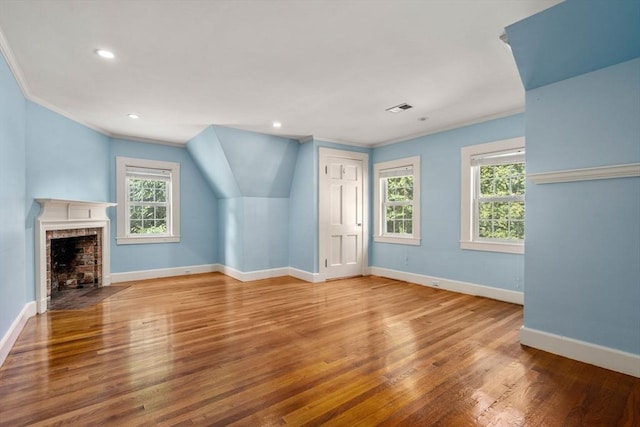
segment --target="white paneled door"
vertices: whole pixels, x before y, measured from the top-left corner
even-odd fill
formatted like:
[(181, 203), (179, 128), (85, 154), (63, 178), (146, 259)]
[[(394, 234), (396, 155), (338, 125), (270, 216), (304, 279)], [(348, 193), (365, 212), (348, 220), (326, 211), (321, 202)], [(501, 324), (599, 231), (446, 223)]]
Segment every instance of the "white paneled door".
[(364, 180), (366, 160), (361, 153), (343, 152), (335, 150), (321, 149), (319, 177), (320, 185), (320, 268), (326, 279), (362, 275), (365, 250), (364, 240), (366, 236), (365, 227)]

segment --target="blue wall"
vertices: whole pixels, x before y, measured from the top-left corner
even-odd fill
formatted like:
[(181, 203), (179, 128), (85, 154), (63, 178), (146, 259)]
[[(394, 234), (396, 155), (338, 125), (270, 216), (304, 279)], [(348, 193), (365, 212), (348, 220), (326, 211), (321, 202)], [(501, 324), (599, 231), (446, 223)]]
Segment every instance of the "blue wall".
[(525, 89), (530, 90), (629, 60), (640, 56), (640, 2), (636, 0), (566, 0), (556, 5), (507, 27), (506, 31)]
[(318, 200), (317, 196), (318, 170), (318, 165), (316, 153), (317, 149), (314, 142), (310, 141), (302, 144), (299, 148), (290, 194), (289, 251), (289, 266), (307, 272), (318, 272)]
[(220, 200), (218, 204), (218, 237), (219, 259), (222, 264), (242, 272), (289, 267), (289, 198), (297, 157), (299, 144), (296, 140), (235, 129), (216, 126), (210, 126), (187, 143), (187, 148)]
[(244, 264), (241, 271), (254, 271), (274, 268), (289, 267), (289, 198), (246, 197), (242, 199), (244, 216)]
[(236, 180), (220, 141), (213, 126), (209, 126), (194, 138), (188, 142), (187, 149), (205, 177), (207, 181), (217, 197), (222, 199), (240, 197), (242, 194)]
[(40, 212), (40, 206), (35, 198), (51, 198), (94, 201), (109, 201), (109, 172), (108, 168), (109, 138), (101, 134), (35, 103), (27, 100), (26, 141), (26, 237), (27, 287), (30, 300), (35, 299), (34, 238), (34, 230), (35, 220)]
[(25, 286), (25, 239), (25, 131), (26, 113), (25, 100), (4, 58), (0, 55), (0, 184), (0, 244), (0, 340), (8, 332), (9, 328), (28, 301), (34, 301), (34, 293), (27, 290)]
[(5, 184), (0, 189), (0, 336), (4, 336), (24, 305), (35, 299), (33, 239), (34, 221), (39, 212), (37, 197), (115, 201), (115, 156), (136, 157), (181, 162), (181, 243), (115, 245), (115, 209), (112, 209), (112, 272), (123, 272), (220, 262), (244, 272), (288, 266), (318, 273), (318, 151), (320, 146), (370, 153), (370, 172), (372, 163), (421, 155), (422, 243), (419, 247), (371, 242), (369, 264), (373, 266), (521, 291), (525, 283), (525, 327), (634, 353), (640, 355), (640, 177), (541, 185), (527, 183), (527, 236), (525, 256), (460, 250), (460, 147), (526, 135), (528, 173), (640, 162), (640, 48), (637, 21), (640, 5), (636, 0), (621, 0), (614, 2), (569, 0), (507, 29), (526, 91), (527, 115), (517, 115), (372, 149), (349, 147), (315, 140), (301, 145), (289, 139), (211, 126), (182, 148), (112, 139), (24, 99), (4, 59), (0, 60), (0, 177)]
[[(0, 171), (1, 181), (5, 183), (0, 189), (0, 275), (4, 278), (0, 282), (0, 337), (4, 336), (27, 302), (35, 300), (34, 233), (35, 220), (41, 209), (35, 198), (53, 198), (98, 201), (115, 200), (115, 156), (119, 155), (180, 162), (182, 183), (184, 190), (181, 194), (181, 227), (182, 241), (178, 244), (140, 245), (112, 246), (112, 272), (121, 272), (191, 265), (217, 263), (217, 200), (185, 148), (180, 148), (118, 140), (114, 140), (62, 116), (24, 98), (4, 58), (0, 57)], [(116, 232), (115, 209), (112, 209), (112, 231)]]
[(299, 144), (297, 140), (218, 126), (213, 126), (241, 193), (245, 197), (261, 197), (288, 198)]
[(299, 148), (290, 195), (289, 253), (289, 266), (303, 271), (315, 273), (319, 273), (319, 183), (318, 179), (319, 148), (323, 147), (340, 150), (366, 153), (370, 155), (372, 149), (358, 147), (312, 139), (312, 140), (303, 144)]
[(522, 255), (466, 250), (460, 249), (460, 190), (461, 186), (460, 155), (461, 147), (506, 139), (524, 135), (524, 114), (499, 119), (373, 149), (373, 163), (381, 162), (419, 155), (421, 159), (421, 225), (422, 241), (420, 246), (401, 245), (375, 242), (370, 245), (370, 264), (373, 266), (518, 291), (522, 291), (524, 276), (524, 263)]
[[(526, 89), (527, 168), (529, 173), (559, 171), (640, 162), (640, 6), (637, 0), (593, 1), (568, 0), (539, 14), (512, 25), (507, 30), (518, 68)], [(598, 345), (640, 355), (640, 177), (547, 184), (527, 184), (525, 328)]]
[(110, 200), (116, 200), (116, 191), (115, 160), (117, 156), (176, 162), (180, 163), (180, 228), (181, 240), (177, 243), (167, 243), (116, 245), (116, 208), (110, 208), (112, 222), (111, 271), (114, 273), (187, 266), (213, 264), (218, 262), (217, 242), (218, 238), (218, 211), (217, 200), (212, 190), (191, 157), (186, 148), (117, 139), (112, 139), (109, 146)]
[[(539, 185), (527, 184), (526, 264), (525, 327), (544, 331), (633, 353), (640, 354), (640, 178), (628, 178)], [(527, 92), (527, 166), (530, 172), (549, 171), (640, 162), (640, 58)]]

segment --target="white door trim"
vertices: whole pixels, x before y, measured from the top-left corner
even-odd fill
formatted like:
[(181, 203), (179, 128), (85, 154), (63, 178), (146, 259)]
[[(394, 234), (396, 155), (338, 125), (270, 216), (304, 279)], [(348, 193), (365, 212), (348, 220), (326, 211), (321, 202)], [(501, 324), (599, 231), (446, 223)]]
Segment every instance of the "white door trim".
[(329, 211), (327, 207), (328, 199), (323, 200), (322, 187), (323, 165), (327, 165), (329, 157), (334, 157), (352, 160), (358, 160), (362, 161), (362, 188), (363, 190), (362, 199), (362, 269), (361, 274), (365, 275), (368, 268), (369, 223), (369, 157), (367, 153), (356, 152), (319, 147), (318, 180), (318, 202), (319, 234), (318, 238), (319, 248), (319, 272), (321, 277), (327, 277), (327, 268), (324, 261), (328, 258), (329, 250), (328, 243), (329, 227)]

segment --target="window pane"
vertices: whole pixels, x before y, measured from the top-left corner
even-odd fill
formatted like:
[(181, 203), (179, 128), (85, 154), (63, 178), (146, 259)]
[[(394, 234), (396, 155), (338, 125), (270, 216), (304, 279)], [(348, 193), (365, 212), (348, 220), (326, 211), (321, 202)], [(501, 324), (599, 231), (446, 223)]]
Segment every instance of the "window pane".
[(524, 202), (512, 202), (511, 204), (510, 202), (509, 213), (509, 218), (512, 220), (524, 220), (524, 214), (525, 210), (524, 206)]
[(142, 207), (140, 206), (131, 206), (130, 209), (130, 218), (131, 220), (135, 220), (142, 219)]
[(163, 234), (167, 232), (167, 208), (164, 206), (142, 206), (139, 205), (130, 207), (130, 225), (129, 234)]
[(386, 178), (387, 186), (387, 201), (411, 201), (413, 198), (413, 176), (403, 176), (401, 177), (394, 177)]
[(493, 230), (492, 225), (492, 221), (490, 220), (480, 220), (479, 223), (479, 237), (484, 238), (491, 238)]
[(487, 197), (497, 197), (507, 199), (503, 201), (494, 201), (490, 202), (479, 200), (477, 205), (478, 221), (478, 236), (482, 238), (509, 239), (524, 240), (525, 203), (521, 200), (512, 200), (516, 198), (521, 199), (525, 192), (525, 163), (513, 163), (515, 164), (487, 165), (479, 167), (480, 191), (480, 199)]
[(524, 195), (525, 187), (525, 182), (524, 163), (518, 164), (492, 165), (480, 167), (480, 197), (501, 196)]
[(512, 221), (511, 224), (510, 238), (515, 239), (523, 240), (524, 238), (524, 221)]
[(479, 218), (480, 220), (485, 219), (491, 219), (493, 214), (492, 211), (493, 203), (489, 202), (481, 202), (479, 205)]
[(129, 179), (129, 201), (143, 201), (143, 181), (138, 179)]
[(158, 202), (166, 202), (166, 193), (165, 189), (161, 188), (162, 189), (156, 189), (155, 192), (155, 201)]
[(388, 233), (393, 233), (394, 231), (394, 221), (392, 220), (387, 220), (386, 223), (386, 228), (385, 232)]
[(130, 231), (128, 231), (132, 234), (138, 234), (142, 228), (142, 221), (140, 220), (132, 220), (130, 223)]
[(480, 166), (480, 192), (481, 196), (488, 196), (494, 194), (494, 170), (492, 166)]
[(524, 175), (519, 175), (521, 176), (516, 176), (512, 177), (511, 186), (512, 184), (512, 194), (517, 195), (524, 195), (525, 191), (525, 179)]
[(486, 202), (480, 203), (479, 210), (478, 236), (482, 238), (513, 239), (524, 240), (524, 219), (525, 215), (524, 202)]
[(413, 228), (412, 220), (413, 210), (413, 205), (402, 205), (398, 206), (385, 206), (385, 213), (386, 217), (385, 222), (385, 233), (400, 234), (413, 234)]
[(496, 165), (498, 166), (493, 166), (495, 174), (494, 183), (494, 195), (504, 196), (511, 194), (510, 185), (510, 177), (511, 173), (510, 169), (510, 165)]

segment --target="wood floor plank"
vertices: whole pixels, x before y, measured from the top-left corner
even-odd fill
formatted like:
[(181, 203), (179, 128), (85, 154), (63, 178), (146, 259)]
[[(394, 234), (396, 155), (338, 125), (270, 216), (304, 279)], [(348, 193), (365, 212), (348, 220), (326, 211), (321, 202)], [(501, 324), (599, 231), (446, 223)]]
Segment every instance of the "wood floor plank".
[(303, 425), (360, 426), (383, 425), (486, 426), (521, 425), (558, 426), (573, 425), (634, 426), (640, 425), (640, 379), (521, 346), (517, 339), (522, 320), (521, 306), (371, 276), (313, 284), (287, 277), (242, 283), (218, 273), (129, 282), (126, 288), (92, 307), (45, 313), (29, 320), (0, 370), (0, 425), (150, 426), (208, 425), (267, 426)]

